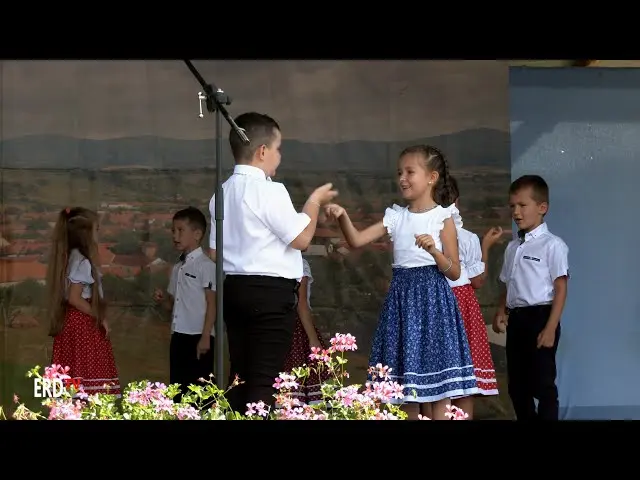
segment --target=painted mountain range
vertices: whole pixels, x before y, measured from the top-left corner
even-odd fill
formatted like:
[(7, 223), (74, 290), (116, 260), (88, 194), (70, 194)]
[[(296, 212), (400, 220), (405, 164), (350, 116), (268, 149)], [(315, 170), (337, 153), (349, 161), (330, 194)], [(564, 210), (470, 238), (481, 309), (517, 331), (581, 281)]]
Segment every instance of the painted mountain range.
[[(197, 169), (215, 166), (215, 140), (181, 140), (151, 136), (129, 137), (104, 140), (95, 140), (53, 135), (34, 135), (8, 139), (0, 142), (0, 166), (4, 168), (37, 169), (77, 169), (98, 170), (108, 168)], [(447, 154), (452, 168), (464, 168), (481, 166), (508, 169), (510, 164), (509, 133), (495, 129), (481, 128), (410, 141), (349, 141), (341, 143), (312, 143), (285, 139), (282, 144), (283, 168), (310, 171), (388, 171), (393, 168), (399, 152), (408, 145), (422, 143), (431, 144), (440, 148)], [(226, 137), (223, 142), (223, 163), (231, 166), (232, 160)]]

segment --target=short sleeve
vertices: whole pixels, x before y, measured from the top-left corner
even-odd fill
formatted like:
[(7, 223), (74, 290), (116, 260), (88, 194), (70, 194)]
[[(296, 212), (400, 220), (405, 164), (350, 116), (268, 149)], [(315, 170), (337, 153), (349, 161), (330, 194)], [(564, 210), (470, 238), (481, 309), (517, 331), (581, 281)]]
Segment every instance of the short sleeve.
[(71, 283), (77, 284), (90, 285), (94, 283), (91, 268), (90, 260), (79, 254), (72, 256), (69, 268), (68, 278)]
[(503, 262), (500, 273), (499, 279), (502, 283), (507, 284), (510, 272), (508, 270), (510, 264), (509, 259), (510, 252), (514, 241), (512, 240), (507, 246), (504, 252), (503, 258)]
[(466, 265), (468, 277), (473, 278), (482, 274), (485, 270), (485, 265), (482, 259), (482, 252), (479, 237), (475, 234), (471, 234), (465, 250), (463, 261)]
[(211, 217), (210, 224), (210, 231), (209, 248), (212, 249), (217, 250), (216, 237), (216, 231), (215, 208), (215, 193), (211, 199), (209, 205), (210, 219)]
[(310, 266), (307, 260), (303, 258), (302, 260), (303, 262), (303, 277), (307, 277), (308, 279), (308, 283), (312, 283), (313, 281), (313, 277), (311, 271)]
[(311, 221), (310, 217), (306, 214), (297, 212), (294, 207), (289, 194), (286, 188), (283, 184), (276, 182), (264, 182), (260, 185), (263, 195), (249, 196), (245, 197), (245, 202), (249, 202), (248, 206), (282, 242), (288, 245), (297, 237), (298, 237)]
[(392, 207), (386, 209), (382, 221), (383, 225), (386, 229), (389, 236), (392, 242), (394, 239), (395, 232), (395, 228), (397, 221), (398, 217), (403, 208), (396, 204), (393, 204)]
[(212, 261), (207, 260), (202, 263), (201, 280), (201, 286), (205, 289), (216, 290), (216, 264)]
[(167, 288), (167, 292), (173, 297), (177, 296), (176, 295), (176, 286), (178, 278), (178, 267), (179, 266), (175, 265), (171, 269), (171, 275), (169, 278), (169, 285)]
[(552, 281), (554, 281), (558, 278), (564, 276), (569, 277), (568, 250), (569, 252), (568, 246), (560, 239), (558, 239), (551, 244), (548, 254), (548, 266)]

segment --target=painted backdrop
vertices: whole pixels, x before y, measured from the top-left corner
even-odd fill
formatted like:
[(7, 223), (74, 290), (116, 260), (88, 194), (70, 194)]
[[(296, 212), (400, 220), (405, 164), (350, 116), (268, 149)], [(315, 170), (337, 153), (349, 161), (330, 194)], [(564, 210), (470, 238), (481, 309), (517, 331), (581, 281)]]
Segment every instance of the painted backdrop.
[[(27, 400), (33, 389), (23, 374), (35, 364), (48, 364), (52, 342), (41, 319), (49, 234), (58, 211), (65, 206), (82, 205), (99, 210), (102, 217), (100, 255), (111, 312), (115, 353), (123, 381), (146, 378), (168, 381), (169, 321), (154, 306), (150, 296), (155, 286), (167, 286), (167, 270), (175, 258), (169, 231), (173, 211), (191, 204), (206, 211), (214, 186), (214, 121), (210, 114), (200, 120), (197, 94), (200, 87), (182, 61), (0, 61), (0, 149), (2, 201), (0, 277), (1, 321), (1, 405), (9, 403), (14, 391)], [(466, 227), (481, 234), (495, 224), (510, 228), (506, 194), (510, 179), (508, 89), (508, 67), (500, 61), (390, 61), (382, 62), (312, 61), (211, 61), (194, 63), (206, 79), (227, 90), (235, 102), (228, 108), (233, 116), (249, 110), (269, 113), (281, 123), (284, 138), (283, 161), (277, 178), (286, 184), (298, 208), (316, 186), (331, 180), (341, 192), (340, 199), (360, 227), (381, 219), (385, 208), (400, 200), (395, 181), (395, 163), (401, 148), (416, 143), (432, 143), (446, 152), (462, 189), (461, 208)], [(353, 380), (362, 381), (377, 315), (390, 278), (390, 244), (385, 241), (351, 252), (334, 226), (322, 224), (307, 254), (315, 279), (311, 296), (318, 326), (327, 338), (335, 332), (349, 332), (357, 336), (360, 350), (350, 358)], [(503, 245), (495, 249), (490, 262), (491, 280), (479, 294), (489, 321)], [(508, 401), (485, 401), (477, 415), (494, 418), (510, 414)], [(493, 354), (500, 370), (504, 371), (504, 357), (497, 345)], [(232, 163), (226, 139), (224, 166), (229, 173)]]

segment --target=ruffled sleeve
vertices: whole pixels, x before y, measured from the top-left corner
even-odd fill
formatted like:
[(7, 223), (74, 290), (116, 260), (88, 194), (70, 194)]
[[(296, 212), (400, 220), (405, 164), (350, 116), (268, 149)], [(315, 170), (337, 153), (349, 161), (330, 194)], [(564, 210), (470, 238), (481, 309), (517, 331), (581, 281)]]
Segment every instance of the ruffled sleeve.
[(311, 271), (310, 266), (307, 260), (303, 258), (302, 260), (303, 262), (303, 277), (307, 277), (308, 278), (308, 282), (309, 284), (313, 282), (313, 277)]
[(87, 285), (90, 285), (94, 283), (91, 270), (91, 265), (90, 261), (77, 251), (72, 251), (69, 260), (68, 279), (71, 283)]
[(437, 208), (436, 212), (434, 212), (435, 216), (434, 221), (434, 235), (442, 231), (444, 227), (444, 221), (447, 219), (452, 217), (452, 214), (449, 208), (441, 207), (441, 206)]
[(404, 209), (397, 204), (393, 204), (391, 208), (386, 208), (384, 216), (382, 222), (387, 231), (390, 238), (393, 242), (395, 233), (395, 227), (397, 222), (398, 214)]
[(472, 234), (469, 239), (464, 260), (466, 265), (468, 277), (473, 278), (482, 274), (485, 270), (485, 265), (482, 261), (482, 252), (479, 238), (476, 234)]
[(451, 214), (451, 218), (452, 218), (457, 229), (459, 229), (463, 227), (463, 222), (460, 213), (454, 202), (451, 206), (447, 207)]

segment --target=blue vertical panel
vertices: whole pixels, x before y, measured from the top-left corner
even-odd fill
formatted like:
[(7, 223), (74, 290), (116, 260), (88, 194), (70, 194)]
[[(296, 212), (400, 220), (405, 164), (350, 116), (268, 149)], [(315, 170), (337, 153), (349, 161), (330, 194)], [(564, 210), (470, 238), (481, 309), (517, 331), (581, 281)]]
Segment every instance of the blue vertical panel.
[(510, 98), (512, 179), (524, 174), (541, 174), (549, 183), (551, 194), (547, 221), (552, 232), (563, 238), (569, 246), (571, 276), (568, 301), (562, 321), (563, 329), (558, 355), (561, 419), (640, 419), (640, 383), (638, 377), (640, 362), (640, 259), (639, 255), (640, 219), (640, 70), (583, 68), (547, 69), (513, 68), (510, 73)]

